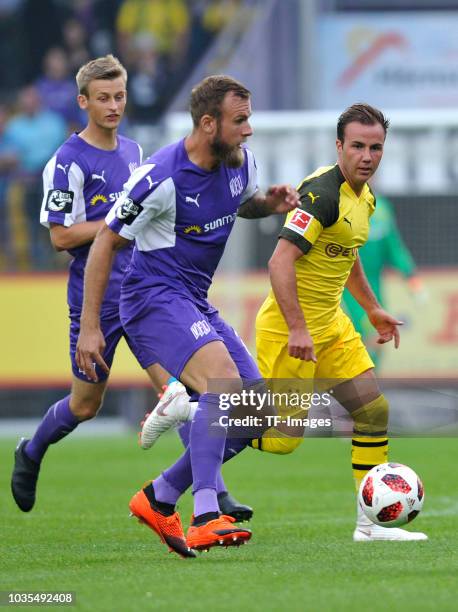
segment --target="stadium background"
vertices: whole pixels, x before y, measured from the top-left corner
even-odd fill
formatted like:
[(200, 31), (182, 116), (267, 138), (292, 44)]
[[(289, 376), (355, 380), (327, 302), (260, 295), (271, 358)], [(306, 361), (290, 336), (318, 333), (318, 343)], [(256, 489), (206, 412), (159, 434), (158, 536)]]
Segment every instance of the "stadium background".
[[(51, 401), (68, 388), (67, 326), (65, 296), (67, 256), (51, 252), (47, 231), (38, 224), (42, 167), (61, 140), (84, 121), (75, 105), (73, 79), (76, 67), (88, 58), (113, 51), (129, 70), (129, 108), (122, 130), (142, 143), (146, 155), (162, 144), (185, 134), (191, 125), (185, 111), (190, 86), (207, 74), (224, 71), (242, 80), (253, 92), (255, 134), (250, 143), (258, 161), (261, 187), (279, 181), (297, 184), (311, 169), (334, 162), (335, 120), (342, 108), (362, 99), (383, 108), (392, 121), (385, 154), (374, 188), (392, 200), (401, 232), (418, 266), (424, 287), (419, 299), (397, 275), (388, 273), (386, 288), (388, 308), (405, 321), (400, 352), (386, 347), (379, 374), (415, 390), (424, 386), (425, 379), (447, 393), (449, 410), (458, 411), (455, 391), (458, 339), (458, 263), (456, 194), (458, 190), (458, 45), (455, 33), (458, 29), (458, 2), (249, 0), (150, 0), (12, 0), (0, 2), (0, 296), (0, 418), (37, 418)], [(266, 263), (274, 246), (281, 219), (266, 219), (256, 223), (238, 220), (213, 290), (213, 300), (253, 349), (253, 318), (268, 289)], [(123, 345), (118, 354), (103, 415), (123, 415), (134, 420), (154, 400), (145, 377)], [(14, 141), (13, 121), (28, 117), (29, 146)], [(45, 112), (50, 138), (37, 118)], [(150, 21), (145, 16), (153, 5), (155, 17)]]
[[(7, 590), (74, 591), (80, 610), (235, 610), (362, 610), (456, 610), (458, 485), (453, 461), (456, 455), (458, 323), (458, 250), (456, 237), (458, 177), (458, 0), (0, 0), (0, 443), (0, 605)], [(412, 528), (429, 534), (430, 542), (353, 544), (354, 500), (351, 476), (349, 440), (309, 439), (296, 452), (284, 458), (248, 450), (223, 469), (231, 493), (255, 508), (252, 543), (239, 550), (213, 550), (189, 565), (168, 554), (146, 529), (127, 519), (127, 500), (148, 476), (152, 478), (176, 458), (181, 446), (176, 435), (164, 436), (151, 452), (140, 452), (130, 427), (153, 401), (144, 376), (123, 346), (115, 361), (112, 384), (101, 415), (49, 450), (40, 478), (37, 504), (31, 514), (20, 513), (8, 491), (16, 438), (31, 433), (48, 406), (68, 392), (66, 277), (67, 257), (51, 252), (47, 231), (38, 224), (42, 166), (67, 134), (82, 124), (74, 100), (74, 70), (88, 58), (115, 52), (129, 68), (129, 112), (122, 129), (143, 143), (146, 154), (190, 129), (185, 109), (190, 86), (207, 74), (224, 71), (241, 79), (253, 92), (255, 134), (250, 144), (258, 159), (261, 187), (278, 180), (297, 183), (310, 169), (335, 161), (335, 120), (342, 108), (364, 99), (382, 108), (393, 121), (375, 188), (393, 201), (400, 230), (419, 267), (424, 290), (415, 296), (395, 273), (387, 275), (387, 299), (390, 309), (405, 321), (400, 351), (385, 347), (381, 368), (396, 418), (404, 415), (411, 434), (422, 421), (432, 437), (394, 438), (390, 443), (390, 457), (414, 467), (425, 481), (426, 507)], [(239, 219), (214, 287), (213, 299), (252, 347), (253, 317), (268, 288), (266, 267), (281, 220), (246, 221)], [(20, 154), (9, 138), (13, 120), (27, 118)], [(31, 82), (54, 113), (44, 116), (47, 135), (39, 130), (37, 100)], [(191, 513), (191, 495), (186, 494), (179, 507), (185, 526)], [(146, 12), (153, 5), (155, 18), (145, 32)]]

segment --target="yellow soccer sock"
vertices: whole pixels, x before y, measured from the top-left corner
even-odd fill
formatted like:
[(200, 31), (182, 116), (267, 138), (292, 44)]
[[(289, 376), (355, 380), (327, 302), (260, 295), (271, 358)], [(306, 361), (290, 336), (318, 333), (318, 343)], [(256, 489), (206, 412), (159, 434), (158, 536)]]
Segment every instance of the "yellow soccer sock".
[(387, 462), (388, 444), (388, 439), (386, 436), (374, 437), (368, 437), (354, 436), (352, 439), (352, 451), (351, 455), (353, 475), (355, 484), (356, 491), (358, 491), (361, 482), (365, 475), (375, 466)]
[(379, 464), (387, 461), (388, 447), (387, 429), (388, 423), (388, 403), (385, 397), (381, 394), (375, 399), (361, 407), (351, 413), (354, 421), (354, 429), (352, 441), (352, 451), (351, 455), (353, 474), (356, 491), (358, 491), (361, 481), (370, 469)]

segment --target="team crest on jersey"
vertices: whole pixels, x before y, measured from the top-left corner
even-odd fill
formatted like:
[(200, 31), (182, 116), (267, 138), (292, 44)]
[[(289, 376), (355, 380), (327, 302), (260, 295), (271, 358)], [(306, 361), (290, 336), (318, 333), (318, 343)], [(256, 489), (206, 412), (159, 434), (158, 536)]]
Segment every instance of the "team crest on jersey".
[(206, 320), (200, 320), (192, 324), (190, 329), (196, 340), (207, 335), (211, 332), (211, 328), (209, 324)]
[(122, 205), (117, 208), (116, 213), (117, 218), (124, 222), (127, 225), (131, 225), (138, 215), (142, 212), (143, 208), (141, 205), (137, 204), (130, 198), (126, 198), (122, 204)]
[(242, 178), (241, 179), (240, 175), (237, 175), (231, 179), (229, 183), (231, 193), (232, 197), (235, 197), (241, 194), (244, 190)]
[(301, 235), (304, 235), (311, 222), (314, 218), (312, 215), (305, 211), (298, 208), (285, 226), (287, 228)]
[(52, 212), (58, 212), (69, 213), (72, 211), (74, 192), (65, 190), (53, 189), (55, 190), (49, 190), (45, 208), (45, 210)]

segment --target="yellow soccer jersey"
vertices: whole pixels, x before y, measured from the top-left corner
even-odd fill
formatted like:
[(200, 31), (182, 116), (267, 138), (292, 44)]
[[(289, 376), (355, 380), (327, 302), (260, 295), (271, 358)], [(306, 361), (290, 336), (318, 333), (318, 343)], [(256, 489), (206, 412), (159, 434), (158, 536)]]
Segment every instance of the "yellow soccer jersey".
[[(357, 257), (358, 250), (367, 240), (369, 229), (369, 219), (375, 209), (375, 197), (366, 183), (359, 198), (346, 181), (338, 165), (327, 167), (322, 167), (304, 179), (298, 189), (301, 201), (300, 207), (289, 213), (279, 238), (291, 241), (303, 251), (304, 255), (295, 262), (298, 298), (303, 310), (308, 329), (313, 336), (320, 335), (333, 323), (337, 316), (344, 288), (352, 267)], [(256, 324), (257, 332), (266, 337), (277, 338), (288, 334), (288, 328), (271, 289), (258, 314)]]

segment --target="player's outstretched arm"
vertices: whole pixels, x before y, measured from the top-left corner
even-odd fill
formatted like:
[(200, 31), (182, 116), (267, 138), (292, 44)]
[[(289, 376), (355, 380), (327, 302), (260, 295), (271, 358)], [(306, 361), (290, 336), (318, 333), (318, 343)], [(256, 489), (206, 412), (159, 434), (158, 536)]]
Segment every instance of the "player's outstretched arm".
[(303, 252), (293, 243), (285, 239), (280, 239), (274, 252), (268, 264), (272, 289), (289, 329), (288, 351), (290, 356), (307, 361), (316, 361), (312, 339), (306, 325), (305, 317), (297, 297), (297, 283), (295, 267), (296, 260), (303, 256)]
[(282, 214), (287, 213), (298, 207), (300, 203), (298, 193), (291, 185), (272, 185), (265, 194), (259, 191), (254, 194), (251, 198), (241, 205), (238, 211), (238, 216), (244, 218), (250, 219), (257, 218), (262, 218), (274, 214)]
[(366, 312), (371, 323), (377, 331), (379, 335), (376, 343), (383, 344), (394, 339), (395, 348), (399, 348), (400, 338), (398, 326), (404, 324), (392, 316), (382, 308), (370, 286), (358, 255), (347, 281), (346, 286), (352, 295)]
[(78, 366), (90, 380), (97, 382), (98, 378), (92, 363), (98, 363), (107, 373), (109, 369), (102, 356), (105, 346), (105, 341), (100, 328), (100, 310), (112, 267), (114, 257), (117, 250), (126, 245), (129, 241), (115, 233), (105, 225), (98, 233), (90, 250), (85, 270), (83, 310), (80, 321), (80, 332), (77, 344), (76, 355), (76, 361)]
[(78, 247), (93, 241), (98, 231), (104, 224), (104, 219), (96, 221), (88, 221), (74, 224), (69, 227), (53, 223), (50, 224), (50, 234), (52, 245), (56, 251), (62, 251)]

